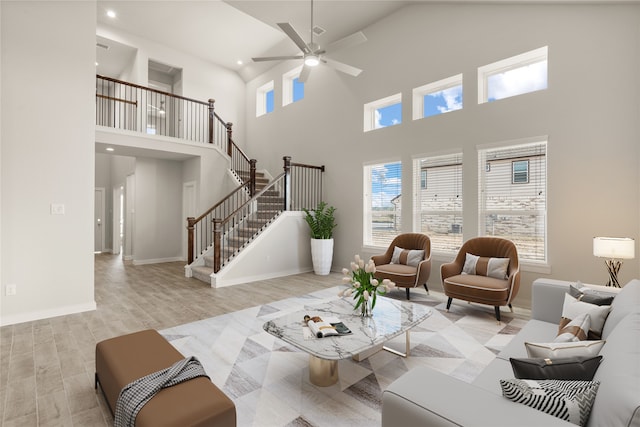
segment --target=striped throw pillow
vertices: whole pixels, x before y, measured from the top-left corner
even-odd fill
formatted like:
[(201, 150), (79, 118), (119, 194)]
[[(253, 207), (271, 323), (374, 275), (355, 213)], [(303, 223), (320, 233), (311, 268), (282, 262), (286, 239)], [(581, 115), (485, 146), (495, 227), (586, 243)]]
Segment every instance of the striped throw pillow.
[(393, 253), (391, 261), (392, 264), (402, 264), (417, 267), (422, 260), (423, 260), (425, 251), (423, 250), (410, 250), (401, 248), (396, 246)]
[(586, 425), (599, 385), (599, 381), (559, 380), (533, 380), (509, 379), (507, 380), (500, 380), (503, 396), (517, 403), (523, 404), (569, 422), (582, 426)]

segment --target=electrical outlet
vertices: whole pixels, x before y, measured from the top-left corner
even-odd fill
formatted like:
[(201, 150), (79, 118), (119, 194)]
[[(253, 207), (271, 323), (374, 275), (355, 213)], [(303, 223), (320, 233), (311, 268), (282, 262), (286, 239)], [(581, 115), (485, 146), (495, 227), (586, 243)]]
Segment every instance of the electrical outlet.
[(17, 291), (17, 287), (16, 284), (7, 284), (5, 290), (5, 295), (7, 296), (11, 296), (16, 295)]

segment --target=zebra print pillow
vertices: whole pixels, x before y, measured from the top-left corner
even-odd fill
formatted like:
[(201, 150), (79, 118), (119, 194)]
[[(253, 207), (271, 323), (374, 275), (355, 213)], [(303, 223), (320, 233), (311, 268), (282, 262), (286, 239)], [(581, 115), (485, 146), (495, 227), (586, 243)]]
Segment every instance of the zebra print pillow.
[(589, 417), (599, 384), (597, 381), (551, 380), (531, 380), (510, 379), (506, 380), (500, 380), (503, 396), (515, 402), (524, 404), (528, 406), (559, 418), (581, 426), (585, 425)]

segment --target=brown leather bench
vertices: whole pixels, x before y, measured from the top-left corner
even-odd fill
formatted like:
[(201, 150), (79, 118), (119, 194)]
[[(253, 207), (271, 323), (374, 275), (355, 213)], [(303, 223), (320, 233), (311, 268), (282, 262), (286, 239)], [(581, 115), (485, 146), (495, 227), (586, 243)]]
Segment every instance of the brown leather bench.
[[(120, 390), (126, 385), (139, 378), (169, 367), (185, 357), (178, 351), (155, 330), (146, 330), (138, 332), (102, 341), (96, 345), (96, 388), (99, 383), (113, 415)], [(206, 377), (199, 377), (174, 386), (162, 389), (145, 405), (136, 417), (136, 426), (181, 426), (203, 427), (208, 426), (236, 426), (236, 413), (234, 403)]]

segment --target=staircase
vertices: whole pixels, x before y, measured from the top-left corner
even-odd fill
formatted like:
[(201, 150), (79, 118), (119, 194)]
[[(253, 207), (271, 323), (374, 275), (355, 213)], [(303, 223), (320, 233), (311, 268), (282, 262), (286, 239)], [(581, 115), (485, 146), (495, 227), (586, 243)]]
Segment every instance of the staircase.
[[(284, 203), (285, 199), (279, 190), (268, 189), (257, 198), (255, 211), (250, 213), (243, 218), (241, 222), (242, 226), (229, 231), (224, 238), (226, 243), (224, 247), (224, 252), (223, 257), (231, 259), (236, 255), (263, 231), (284, 209)], [(208, 253), (201, 257), (204, 261), (204, 265), (196, 265), (191, 267), (193, 277), (206, 283), (211, 285), (211, 276), (214, 272), (214, 258), (213, 251), (209, 251)], [(255, 193), (259, 195), (270, 182), (263, 172), (255, 172)], [(242, 182), (246, 182), (249, 178), (248, 172), (236, 171), (236, 174)]]

